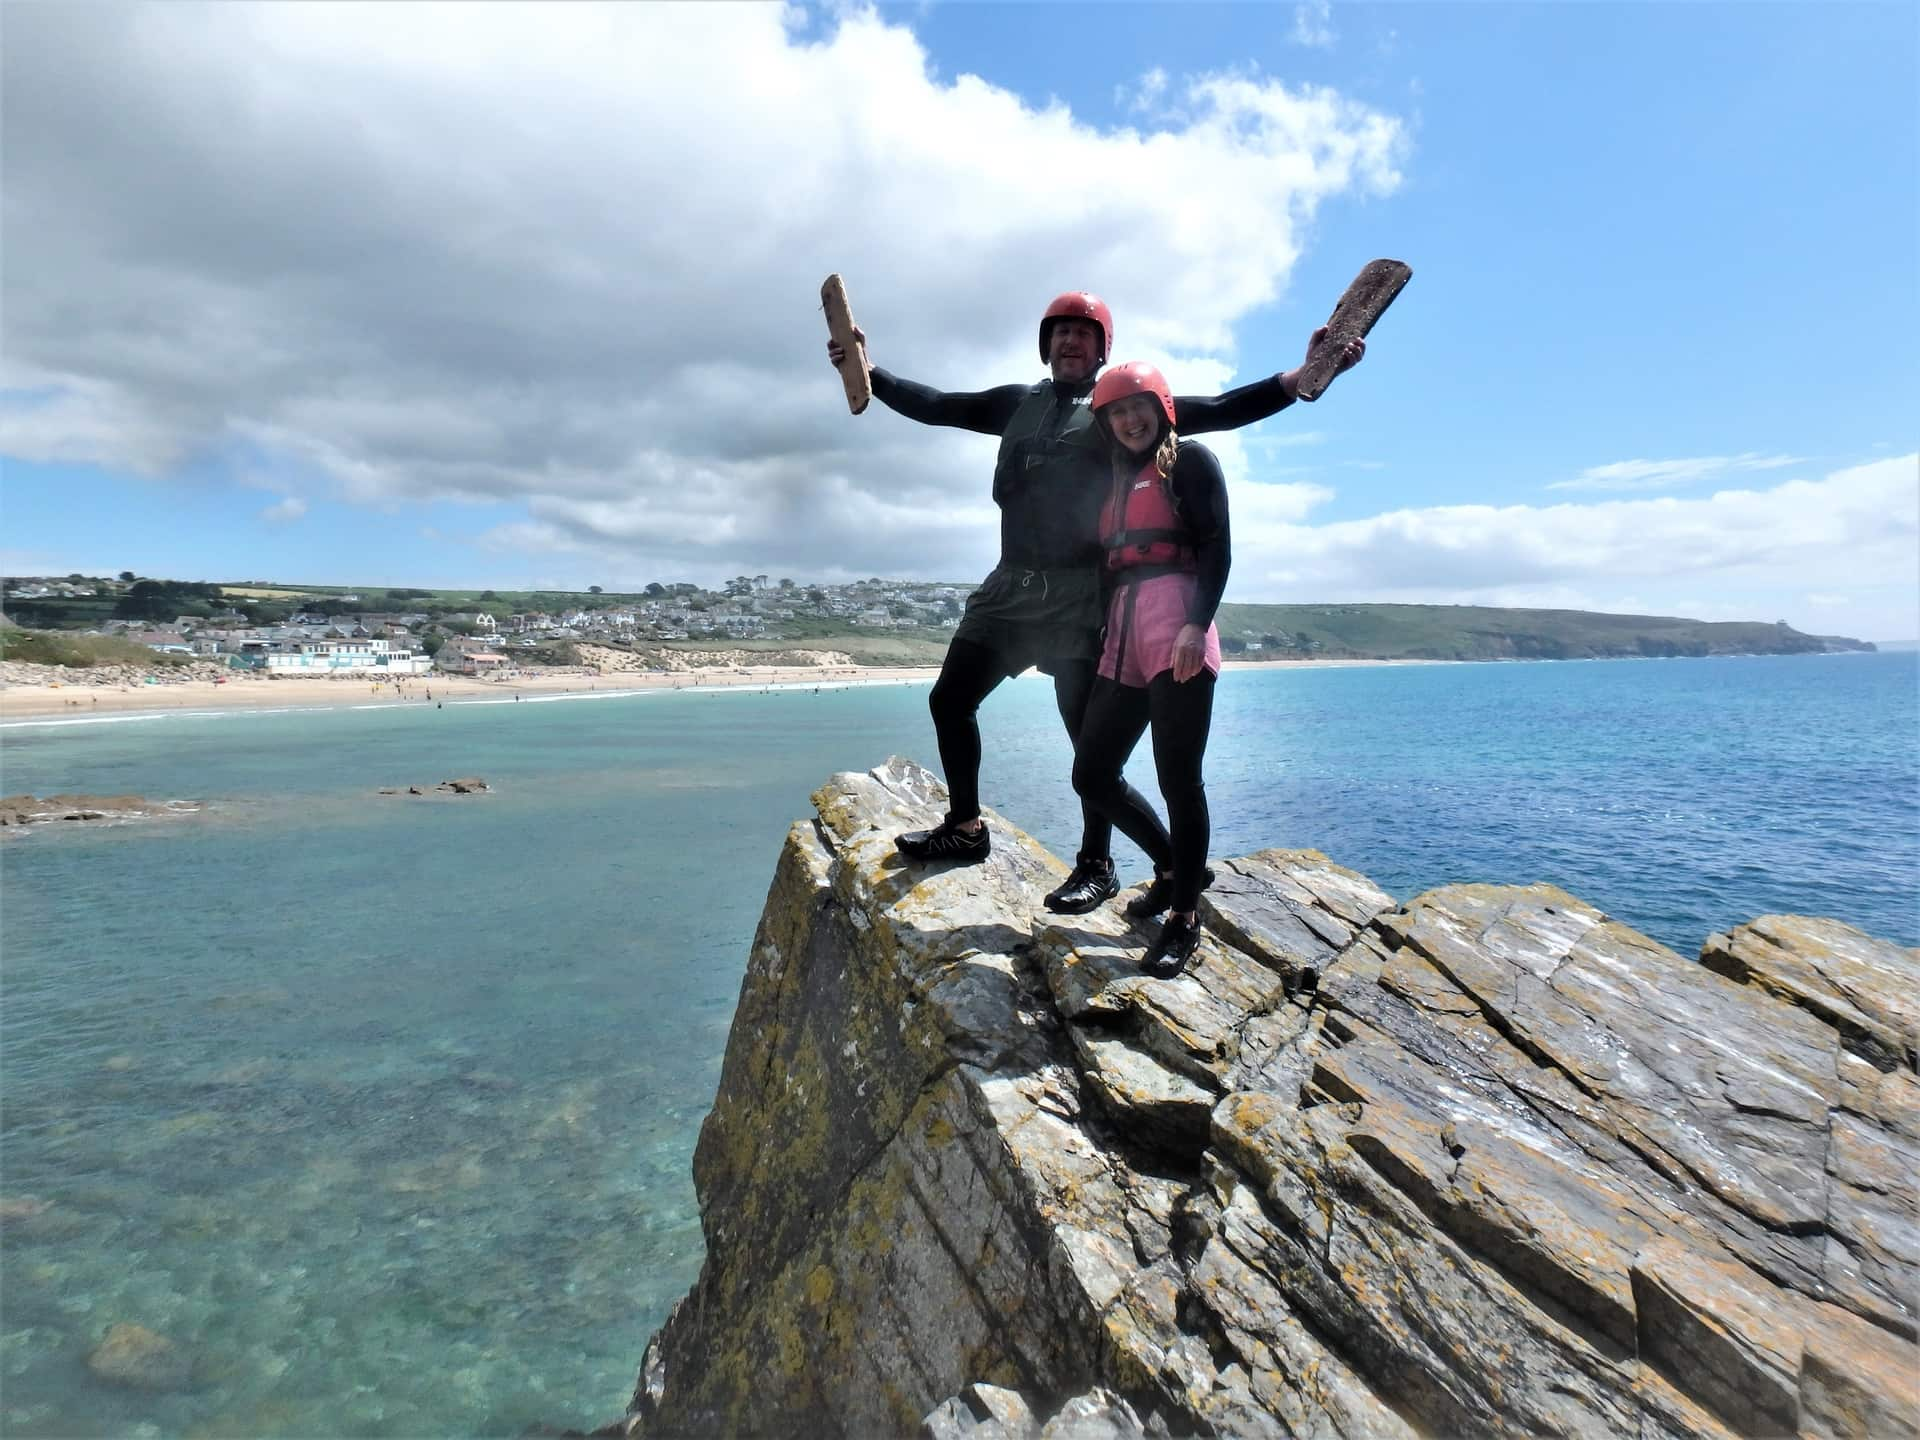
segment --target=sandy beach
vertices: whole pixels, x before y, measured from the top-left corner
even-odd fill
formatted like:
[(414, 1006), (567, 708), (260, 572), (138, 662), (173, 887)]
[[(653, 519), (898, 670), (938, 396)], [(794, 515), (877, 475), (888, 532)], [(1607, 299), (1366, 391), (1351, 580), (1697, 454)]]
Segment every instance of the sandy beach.
[[(193, 667), (190, 674), (163, 669), (95, 671), (9, 662), (0, 667), (0, 723), (154, 711), (341, 708), (374, 705), (422, 705), (547, 698), (563, 695), (668, 690), (835, 686), (932, 681), (939, 673), (934, 667), (864, 667), (852, 665), (703, 667), (673, 672), (634, 671), (596, 673), (589, 669), (523, 670), (509, 676), (477, 678), (438, 674), (374, 681), (364, 676), (274, 677), (236, 670), (212, 679), (212, 667)], [(1322, 668), (1434, 663), (1418, 661), (1311, 660), (1276, 662), (1227, 661), (1225, 669)]]
[[(82, 670), (9, 663), (0, 691), (0, 722), (136, 712), (244, 709), (335, 708), (375, 705), (426, 705), (545, 698), (568, 694), (627, 693), (639, 691), (866, 684), (931, 680), (936, 669), (842, 666), (705, 668), (685, 672), (598, 674), (583, 670), (525, 671), (493, 679), (432, 675), (374, 681), (362, 676), (276, 678), (236, 671), (224, 678), (179, 678), (164, 671), (103, 681)], [(21, 671), (40, 672), (30, 678), (18, 676)]]

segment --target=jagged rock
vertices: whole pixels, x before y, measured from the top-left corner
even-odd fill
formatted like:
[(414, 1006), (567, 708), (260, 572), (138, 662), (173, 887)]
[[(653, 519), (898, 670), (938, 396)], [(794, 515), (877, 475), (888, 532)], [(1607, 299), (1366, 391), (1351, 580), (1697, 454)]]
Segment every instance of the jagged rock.
[(1143, 1440), (1147, 1433), (1136, 1414), (1124, 1399), (1102, 1388), (1068, 1401), (1040, 1430), (1039, 1440)]
[(1223, 862), (1203, 904), (1208, 935), (1188, 972), (1169, 981), (1139, 973), (1146, 936), (1114, 908), (1063, 921), (1039, 903), (1065, 867), (996, 817), (994, 856), (980, 867), (913, 866), (893, 852), (894, 833), (937, 822), (945, 796), (927, 773), (897, 759), (870, 773), (834, 776), (788, 835), (748, 965), (717, 1096), (694, 1159), (709, 1250), (699, 1280), (649, 1346), (631, 1412), (642, 1434), (1031, 1436), (1177, 1434), (1364, 1436), (1551, 1433), (1570, 1436), (1913, 1435), (1920, 1430), (1920, 1217), (1914, 1185), (1920, 1123), (1913, 1022), (1920, 955), (1826, 922), (1773, 916), (1709, 941), (1706, 964), (1687, 961), (1552, 887), (1445, 886), (1402, 905), (1314, 851), (1274, 851)]
[(985, 1384), (973, 1384), (958, 1396), (950, 1398), (923, 1419), (920, 1431), (921, 1440), (1038, 1440), (1040, 1428), (1024, 1398), (1016, 1392)]
[(1730, 978), (1758, 986), (1813, 1013), (1841, 1034), (1842, 1043), (1880, 1069), (1913, 1068), (1920, 1055), (1920, 995), (1911, 983), (1920, 951), (1894, 946), (1834, 920), (1791, 916), (1764, 916), (1723, 935), (1710, 936), (1702, 952), (1702, 964)]
[(1037, 1421), (1023, 1396), (999, 1387), (976, 1384), (940, 1405), (921, 1422), (920, 1440), (1144, 1440), (1148, 1432), (1126, 1400), (1101, 1387), (1068, 1401), (1043, 1424)]

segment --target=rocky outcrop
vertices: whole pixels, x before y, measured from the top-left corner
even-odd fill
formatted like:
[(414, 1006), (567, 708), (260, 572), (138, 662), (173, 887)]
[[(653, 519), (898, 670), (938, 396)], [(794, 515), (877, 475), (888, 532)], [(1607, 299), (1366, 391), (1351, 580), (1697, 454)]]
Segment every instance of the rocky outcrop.
[(53, 821), (82, 822), (107, 822), (189, 814), (201, 808), (195, 801), (152, 801), (137, 795), (100, 796), (77, 794), (60, 794), (41, 798), (30, 795), (17, 795), (0, 799), (0, 826), (14, 826)]
[(424, 788), (419, 785), (411, 785), (402, 790), (398, 787), (383, 787), (377, 793), (384, 795), (406, 794), (416, 796), (436, 794), (450, 794), (459, 795), (487, 793), (491, 790), (488, 783), (480, 777), (463, 777), (444, 780), (436, 785)]
[(608, 646), (580, 643), (576, 646), (584, 662), (603, 674), (668, 672), (685, 673), (717, 668), (773, 668), (798, 669), (853, 666), (854, 660), (847, 652), (799, 648), (763, 649), (677, 649), (665, 646), (619, 649)]
[(626, 1428), (651, 1435), (1236, 1435), (1908, 1436), (1919, 1430), (1920, 1086), (1914, 1067), (1920, 956), (1831, 922), (1772, 916), (1715, 938), (1698, 964), (1551, 887), (1447, 886), (1402, 903), (1315, 852), (1275, 850), (1224, 863), (1203, 904), (1208, 936), (1188, 974), (1160, 981), (1138, 971), (1144, 939), (1116, 910), (1061, 920), (1038, 903), (1064, 867), (997, 820), (992, 860), (966, 870), (907, 866), (892, 834), (936, 821), (945, 798), (927, 772), (898, 761), (829, 781), (787, 839), (750, 957), (718, 1090), (694, 1160), (709, 1253), (698, 1281), (649, 1345)]
[(153, 664), (53, 665), (22, 661), (0, 661), (0, 687), (132, 688), (137, 686), (181, 684), (196, 681), (251, 679), (253, 672), (235, 670), (224, 660), (162, 659), (156, 656)]

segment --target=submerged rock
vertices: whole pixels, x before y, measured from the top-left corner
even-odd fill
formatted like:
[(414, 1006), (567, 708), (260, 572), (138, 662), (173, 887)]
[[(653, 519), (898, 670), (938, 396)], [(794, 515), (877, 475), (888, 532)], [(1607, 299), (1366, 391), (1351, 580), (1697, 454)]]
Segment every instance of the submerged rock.
[(927, 772), (897, 759), (870, 773), (834, 776), (788, 835), (749, 960), (714, 1106), (694, 1158), (708, 1253), (698, 1281), (649, 1344), (627, 1422), (642, 1434), (1015, 1435), (1914, 1435), (1919, 1428), (1920, 1094), (1914, 1043), (1920, 955), (1830, 922), (1772, 916), (1709, 941), (1705, 965), (1685, 959), (1549, 886), (1448, 886), (1401, 903), (1316, 852), (1277, 850), (1225, 862), (1203, 905), (1207, 936), (1187, 974), (1164, 981), (1138, 971), (1147, 935), (1114, 910), (1062, 919), (1040, 906), (1065, 867), (997, 819), (994, 856), (981, 867), (912, 866), (893, 850), (894, 833), (938, 822), (945, 796)]
[(87, 1368), (97, 1377), (109, 1383), (145, 1390), (170, 1391), (186, 1388), (190, 1378), (191, 1363), (187, 1355), (167, 1337), (134, 1323), (120, 1322), (111, 1326), (100, 1343), (87, 1357)]
[(78, 794), (61, 794), (42, 798), (26, 794), (0, 798), (0, 826), (14, 826), (53, 821), (94, 822), (192, 814), (200, 808), (197, 803), (185, 801), (153, 801), (137, 795), (102, 796)]

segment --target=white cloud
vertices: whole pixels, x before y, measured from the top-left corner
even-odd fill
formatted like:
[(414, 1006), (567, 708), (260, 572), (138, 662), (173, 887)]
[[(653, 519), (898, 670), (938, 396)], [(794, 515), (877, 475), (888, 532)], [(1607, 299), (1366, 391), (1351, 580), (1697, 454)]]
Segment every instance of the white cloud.
[[(175, 418), (143, 404), (122, 387), (84, 374), (52, 374), (20, 362), (14, 350), (10, 325), (4, 390), (0, 390), (0, 454), (47, 463), (90, 463), (154, 478), (186, 460), (190, 443), (185, 429)], [(4, 291), (10, 299), (14, 285), (5, 282)]]
[(289, 496), (259, 511), (259, 519), (272, 524), (284, 524), (299, 520), (305, 516), (308, 510), (308, 501), (297, 496)]
[(1332, 8), (1330, 0), (1311, 0), (1294, 5), (1293, 43), (1312, 48), (1331, 48), (1336, 42), (1337, 37), (1332, 24)]
[[(525, 509), (524, 539), (690, 576), (782, 570), (979, 576), (996, 549), (987, 495), (993, 441), (910, 424), (878, 407), (852, 421), (824, 355), (817, 286), (828, 271), (844, 272), (876, 363), (954, 390), (1037, 378), (1037, 312), (1062, 288), (1093, 287), (1114, 305), (1121, 353), (1169, 355), (1214, 390), (1232, 374), (1236, 325), (1279, 295), (1321, 205), (1396, 188), (1406, 138), (1399, 120), (1330, 92), (1247, 76), (1150, 77), (1181, 118), (1105, 130), (972, 77), (937, 79), (912, 31), (861, 9), (825, 15), (746, 5), (103, 5), (11, 8), (0, 76), (7, 94), (6, 363), (0, 453), (169, 476), (191, 461), (296, 477), (300, 490), (379, 509), (449, 497)], [(1134, 162), (1182, 183), (1117, 194), (1110, 177)], [(1039, 153), (1046, 166), (1008, 165), (1004, 156)], [(1253, 375), (1294, 361), (1261, 355)]]
[[(1233, 493), (1235, 567), (1230, 593), (1235, 600), (1360, 600), (1650, 610), (1699, 618), (1788, 619), (1806, 629), (1817, 611), (1824, 629), (1839, 615), (1859, 638), (1902, 638), (1920, 633), (1920, 454), (1840, 469), (1818, 480), (1791, 480), (1765, 490), (1728, 490), (1697, 498), (1657, 497), (1532, 506), (1455, 505), (1406, 510), (1314, 526), (1248, 508), (1239, 489)], [(1781, 597), (1804, 594), (1806, 585), (1847, 600), (1841, 606)], [(1766, 613), (1790, 603), (1803, 608), (1800, 615)]]
[(1132, 113), (1146, 113), (1155, 110), (1161, 103), (1168, 87), (1168, 75), (1163, 67), (1155, 67), (1144, 73), (1132, 86), (1121, 85), (1115, 88), (1115, 103)]
[(1711, 476), (1731, 472), (1779, 469), (1803, 463), (1798, 456), (1747, 454), (1729, 457), (1703, 457), (1667, 460), (1632, 460), (1591, 467), (1574, 479), (1550, 483), (1546, 488), (1552, 490), (1625, 491), (1671, 488)]

